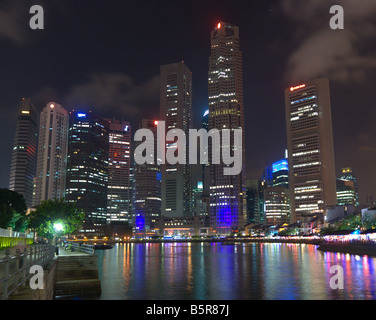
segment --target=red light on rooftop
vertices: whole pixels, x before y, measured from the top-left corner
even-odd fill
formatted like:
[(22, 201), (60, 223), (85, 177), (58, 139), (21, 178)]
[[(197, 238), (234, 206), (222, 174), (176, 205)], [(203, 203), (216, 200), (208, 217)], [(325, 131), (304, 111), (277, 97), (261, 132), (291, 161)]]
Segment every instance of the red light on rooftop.
[(221, 29), (222, 26), (221, 23), (218, 23), (217, 28), (220, 29)]
[(290, 90), (292, 92), (299, 89), (305, 88), (307, 86), (304, 84), (302, 85), (300, 85), (295, 87), (291, 87)]
[(158, 121), (154, 121), (154, 125), (157, 126), (158, 126), (159, 122)]

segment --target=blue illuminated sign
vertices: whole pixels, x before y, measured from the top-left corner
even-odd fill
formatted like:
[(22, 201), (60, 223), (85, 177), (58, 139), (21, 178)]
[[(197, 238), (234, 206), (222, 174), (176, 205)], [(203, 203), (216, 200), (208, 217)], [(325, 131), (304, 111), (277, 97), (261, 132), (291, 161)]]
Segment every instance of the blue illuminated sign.
[(274, 174), (274, 172), (283, 171), (288, 171), (289, 169), (288, 167), (288, 163), (287, 159), (283, 159), (281, 160), (276, 162), (272, 164), (272, 170)]
[(77, 116), (79, 118), (86, 118), (87, 116), (87, 114), (85, 113), (78, 113)]

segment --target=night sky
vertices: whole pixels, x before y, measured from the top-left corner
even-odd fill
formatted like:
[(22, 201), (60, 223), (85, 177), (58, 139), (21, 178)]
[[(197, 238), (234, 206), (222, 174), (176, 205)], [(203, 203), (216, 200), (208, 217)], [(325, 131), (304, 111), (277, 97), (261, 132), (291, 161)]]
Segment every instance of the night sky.
[[(40, 111), (50, 100), (60, 103), (67, 109), (89, 108), (104, 117), (116, 117), (130, 120), (135, 128), (142, 118), (157, 118), (159, 113), (159, 69), (161, 64), (184, 61), (193, 73), (193, 109), (196, 128), (200, 126), (200, 119), (208, 103), (207, 83), (210, 48), (210, 32), (220, 20), (239, 26), (241, 35), (241, 48), (243, 52), (246, 130), (247, 178), (259, 178), (264, 166), (281, 158), (286, 147), (284, 88), (321, 76), (329, 78), (331, 85), (333, 128), (337, 175), (342, 167), (351, 166), (358, 179), (361, 202), (365, 202), (366, 195), (376, 195), (376, 95), (376, 0), (329, 0), (189, 1), (61, 0), (2, 0), (0, 4), (0, 116), (1, 126), (0, 187), (7, 188), (18, 106), (21, 97), (30, 97)], [(345, 29), (333, 31), (329, 26), (329, 8), (334, 4), (343, 5), (345, 13)], [(35, 4), (41, 4), (45, 11), (45, 30), (34, 30), (29, 29), (30, 7)]]

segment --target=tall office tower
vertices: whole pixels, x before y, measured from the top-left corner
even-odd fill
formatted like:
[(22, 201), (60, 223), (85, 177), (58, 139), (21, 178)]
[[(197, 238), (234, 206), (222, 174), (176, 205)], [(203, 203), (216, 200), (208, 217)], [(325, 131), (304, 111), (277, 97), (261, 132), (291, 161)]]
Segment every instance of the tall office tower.
[(272, 165), (268, 164), (264, 169), (261, 177), (261, 181), (264, 181), (267, 187), (268, 186), (272, 186), (273, 184), (273, 169)]
[(290, 188), (289, 187), (289, 175), (288, 160), (286, 159), (282, 159), (278, 161), (277, 161), (272, 164), (272, 173), (273, 181), (272, 185), (276, 187)]
[(42, 202), (51, 199), (60, 199), (65, 198), (66, 168), (68, 143), (69, 116), (68, 111), (58, 104), (54, 102), (50, 102), (42, 111), (40, 117), (39, 132), (38, 155), (37, 161), (36, 184), (33, 205), (36, 206)]
[[(129, 214), (130, 220), (128, 221), (130, 226), (133, 226), (134, 222), (134, 215), (135, 195), (135, 163), (132, 159), (129, 176), (129, 198), (130, 202), (129, 207)], [(133, 149), (134, 146), (132, 145), (131, 149)]]
[(354, 181), (341, 179), (337, 179), (337, 205), (341, 206), (342, 205), (352, 205), (355, 207), (359, 205), (359, 204), (357, 200), (357, 193), (355, 188)]
[(354, 186), (355, 196), (355, 201), (354, 206), (359, 206), (359, 194), (357, 180), (353, 173), (352, 168), (348, 167), (346, 168), (342, 168), (342, 173), (339, 179), (348, 181), (352, 181)]
[(251, 179), (246, 181), (246, 190), (247, 212), (247, 217), (246, 224), (255, 223), (259, 223), (260, 219), (260, 181), (257, 179)]
[[(176, 217), (189, 216), (193, 214), (192, 174), (192, 167), (188, 164), (189, 158), (189, 131), (192, 127), (192, 73), (185, 64), (182, 62), (161, 66), (160, 110), (160, 120), (165, 121), (166, 127), (166, 132), (176, 128), (184, 131), (186, 135), (186, 150), (187, 164), (178, 164), (174, 165), (167, 163), (161, 166), (162, 178), (162, 215), (169, 217)], [(166, 141), (166, 150), (175, 148), (177, 152), (182, 152), (177, 149), (177, 143)]]
[(265, 224), (273, 224), (290, 223), (290, 197), (288, 188), (271, 186), (264, 190), (264, 194), (265, 212), (264, 211), (265, 217)]
[(194, 208), (194, 215), (197, 216), (207, 216), (208, 214), (208, 208), (205, 195), (203, 193), (203, 183), (202, 181), (198, 181), (197, 185), (193, 188)]
[(202, 118), (202, 128), (203, 128), (208, 131), (209, 129), (209, 109), (205, 111)]
[[(239, 28), (226, 23), (220, 22), (211, 34), (211, 53), (209, 61), (209, 129), (231, 129), (243, 129), (242, 146), (242, 158), (243, 170), (238, 176), (226, 176), (223, 172), (225, 165), (210, 165), (210, 208), (211, 226), (216, 233), (225, 235), (237, 230), (243, 229), (246, 221), (245, 161), (244, 153), (244, 116), (242, 55), (239, 45)], [(212, 148), (210, 145), (209, 152), (209, 159), (211, 159), (212, 153)], [(233, 151), (235, 146), (232, 142), (230, 147)], [(215, 149), (220, 146), (214, 146)]]
[(130, 173), (131, 139), (131, 126), (129, 122), (117, 120), (107, 120), (109, 124), (109, 167), (108, 171), (107, 210), (107, 222), (110, 223), (114, 222), (119, 223), (123, 223), (130, 222), (131, 218), (130, 214), (131, 198), (132, 195), (130, 191)]
[(285, 89), (285, 99), (289, 164), (289, 179), (291, 195), (292, 222), (298, 221), (304, 223), (317, 214), (323, 213), (326, 206), (336, 205), (336, 183), (332, 126), (329, 81), (321, 78), (298, 86)]
[(33, 193), (37, 156), (37, 115), (36, 110), (29, 99), (23, 99), (21, 103), (18, 115), (14, 144), (11, 162), (9, 185), (9, 189), (23, 195), (25, 199), (28, 208), (32, 208)]
[[(202, 172), (203, 190), (203, 194), (206, 198), (210, 196), (210, 164), (206, 164), (202, 165)], [(206, 130), (207, 131), (209, 131), (209, 110), (206, 110), (202, 118), (202, 128)], [(205, 151), (206, 155), (209, 152), (209, 148), (207, 146)]]
[(70, 113), (70, 122), (68, 138), (68, 155), (67, 168), (66, 201), (76, 203), (77, 207), (84, 210), (85, 214), (85, 227), (91, 225), (106, 225), (107, 203), (108, 171), (109, 147), (109, 135), (108, 122), (98, 117), (90, 112), (80, 112), (74, 111)]
[(144, 165), (135, 164), (134, 173), (135, 189), (134, 198), (133, 221), (133, 226), (136, 237), (145, 237), (154, 233), (152, 231), (155, 226), (156, 219), (161, 216), (161, 177), (161, 168), (157, 161), (157, 156), (156, 152), (157, 148), (157, 141), (156, 137), (157, 133), (158, 121), (143, 119), (139, 129), (150, 129), (154, 134), (155, 138), (152, 146), (150, 145), (147, 147), (154, 148), (154, 164), (142, 164)]

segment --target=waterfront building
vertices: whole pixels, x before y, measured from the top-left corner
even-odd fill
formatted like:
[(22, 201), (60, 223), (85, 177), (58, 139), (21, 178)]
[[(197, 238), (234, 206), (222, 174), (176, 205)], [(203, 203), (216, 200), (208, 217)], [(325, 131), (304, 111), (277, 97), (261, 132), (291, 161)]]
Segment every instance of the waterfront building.
[(343, 219), (354, 214), (355, 213), (355, 209), (353, 205), (337, 205), (335, 206), (330, 206), (326, 208), (325, 219), (325, 221), (326, 225), (331, 224), (338, 222)]
[[(162, 193), (162, 180), (161, 167), (157, 161), (157, 155), (155, 151), (155, 160), (153, 165), (149, 164), (135, 164), (134, 171), (134, 198), (133, 221), (133, 228), (135, 236), (139, 238), (155, 235), (155, 223), (157, 218), (161, 216), (161, 209), (162, 201), (161, 197)], [(140, 125), (140, 129), (150, 129), (156, 137), (157, 133), (158, 121), (143, 119)], [(157, 139), (154, 139), (153, 146), (148, 146), (157, 150)]]
[(333, 139), (329, 81), (322, 78), (289, 88), (285, 90), (285, 98), (289, 169), (289, 182), (291, 194), (291, 207), (292, 223), (298, 222), (307, 223), (311, 219), (324, 213), (324, 207), (336, 205), (336, 184)]
[(193, 188), (194, 208), (194, 215), (197, 216), (207, 216), (209, 212), (208, 211), (208, 204), (206, 200), (206, 198), (204, 194), (203, 182), (202, 181), (198, 181), (197, 185)]
[(108, 122), (101, 118), (91, 112), (74, 111), (70, 113), (70, 121), (68, 139), (67, 183), (66, 184), (66, 201), (76, 203), (77, 207), (85, 212), (85, 223), (91, 231), (96, 225), (105, 225), (107, 216), (107, 200), (109, 145), (109, 129)]
[(260, 180), (258, 179), (251, 179), (246, 181), (246, 190), (247, 212), (247, 223), (245, 224), (252, 224), (250, 223), (260, 222)]
[[(192, 73), (184, 62), (180, 62), (161, 66), (160, 101), (160, 121), (164, 121), (166, 126), (166, 132), (175, 129), (183, 130), (187, 137), (189, 136), (189, 131), (192, 127)], [(162, 215), (170, 217), (180, 217), (193, 215), (192, 175), (192, 169), (187, 160), (187, 164), (162, 164), (161, 168), (162, 178)], [(171, 149), (177, 149), (176, 141), (166, 141), (166, 150)], [(176, 150), (179, 152), (184, 152), (188, 160), (189, 150), (189, 138), (186, 145), (186, 151)]]
[[(210, 197), (210, 163), (202, 165), (202, 171), (203, 191), (203, 195), (206, 197)], [(208, 133), (209, 131), (209, 110), (206, 110), (203, 115), (202, 120), (202, 129), (205, 129)], [(208, 156), (209, 149), (210, 148), (206, 147), (205, 154)], [(208, 209), (209, 211), (209, 206)]]
[(130, 208), (132, 204), (132, 194), (130, 188), (131, 135), (131, 126), (129, 122), (121, 120), (111, 120), (107, 119), (109, 126), (109, 157), (107, 201), (107, 223), (129, 223), (131, 220)]
[(169, 238), (177, 240), (187, 238), (206, 236), (210, 235), (210, 221), (208, 216), (194, 216), (190, 217), (161, 217), (156, 220), (156, 226), (158, 230), (158, 234), (160, 237)]
[(22, 99), (19, 109), (18, 115), (11, 162), (9, 185), (9, 189), (23, 195), (28, 208), (32, 207), (34, 188), (34, 181), (36, 169), (37, 155), (37, 112), (34, 106), (29, 99)]
[(272, 186), (277, 187), (282, 187), (288, 189), (289, 187), (289, 173), (288, 162), (287, 157), (286, 159), (282, 159), (273, 163), (272, 166), (272, 180), (273, 178)]
[[(356, 207), (360, 206), (359, 205), (359, 196), (357, 180), (353, 173), (352, 168), (349, 167), (341, 169), (342, 173), (337, 180), (337, 200), (338, 204), (342, 203), (343, 204), (352, 204)], [(347, 201), (349, 203), (343, 203)]]
[[(243, 129), (242, 144), (242, 172), (235, 176), (224, 175), (224, 164), (210, 164), (210, 212), (211, 226), (216, 233), (220, 235), (227, 235), (233, 232), (237, 232), (244, 228), (246, 221), (247, 210), (246, 203), (244, 141), (244, 110), (243, 87), (243, 69), (242, 54), (239, 43), (239, 28), (228, 23), (220, 22), (211, 33), (211, 52), (209, 60), (209, 73), (208, 77), (209, 87), (209, 130), (214, 129), (228, 129), (232, 130), (239, 129)], [(209, 163), (211, 163), (212, 151), (213, 146), (209, 145)], [(236, 148), (233, 144), (231, 148)]]
[(66, 171), (68, 146), (69, 115), (67, 110), (60, 105), (54, 102), (50, 102), (42, 111), (40, 115), (38, 152), (37, 165), (35, 193), (33, 203), (36, 206), (49, 199), (61, 199), (65, 198)]
[(266, 188), (264, 192), (265, 216), (265, 224), (279, 224), (290, 223), (290, 197), (289, 190), (286, 188), (278, 186), (272, 186)]

